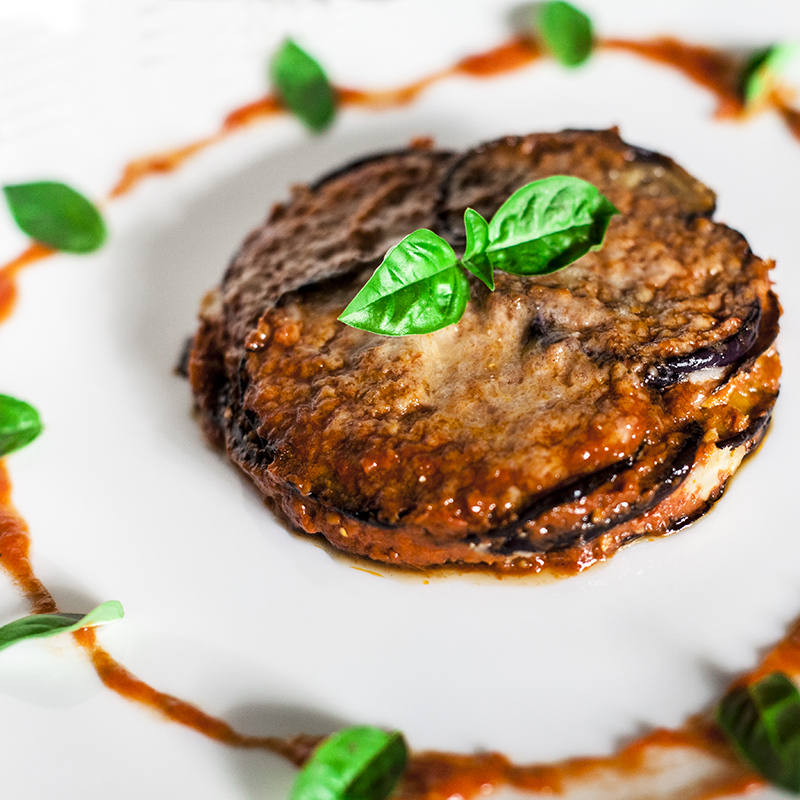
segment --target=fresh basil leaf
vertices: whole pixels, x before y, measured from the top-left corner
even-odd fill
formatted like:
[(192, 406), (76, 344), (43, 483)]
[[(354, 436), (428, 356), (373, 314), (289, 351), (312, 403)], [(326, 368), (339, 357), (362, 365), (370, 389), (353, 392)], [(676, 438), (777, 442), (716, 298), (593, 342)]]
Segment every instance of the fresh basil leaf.
[(782, 43), (765, 48), (754, 53), (744, 66), (741, 78), (741, 92), (746, 105), (751, 105), (765, 99), (776, 85), (777, 79), (787, 67), (800, 53), (800, 46), (795, 43)]
[(287, 108), (305, 123), (313, 132), (319, 132), (327, 128), (334, 120), (336, 100), (335, 92), (324, 71), (318, 62), (291, 40), (286, 39), (270, 63), (271, 78), (273, 86)]
[(35, 408), (23, 401), (9, 396), (0, 394), (0, 458), (29, 444), (41, 433), (43, 426), (39, 415)]
[(540, 5), (537, 11), (535, 25), (537, 33), (548, 51), (561, 63), (566, 66), (578, 66), (586, 60), (591, 53), (593, 45), (593, 30), (591, 21), (587, 15), (572, 5), (561, 0), (551, 0)]
[(290, 794), (290, 800), (383, 800), (392, 792), (405, 767), (408, 753), (405, 742), (400, 732), (388, 732), (370, 726), (359, 726), (345, 729), (334, 734), (320, 744), (297, 776)]
[(459, 321), (464, 312), (469, 295), (469, 285), (452, 248), (446, 241), (427, 229), (420, 229), (410, 234), (388, 251), (382, 263), (338, 319), (353, 327), (379, 334), (396, 336), (429, 333)]
[(771, 782), (794, 793), (800, 793), (800, 694), (792, 681), (785, 674), (776, 672), (751, 685), (735, 688), (724, 697), (717, 710), (718, 723), (737, 749), (751, 765)]
[(489, 244), (486, 253), (494, 268), (520, 275), (544, 274), (563, 268), (602, 242), (611, 217), (620, 212), (591, 184), (572, 176), (553, 176), (526, 185), (515, 192), (500, 208), (489, 223)]
[(20, 641), (28, 639), (49, 637), (61, 633), (73, 632), (83, 628), (100, 626), (121, 619), (124, 615), (122, 605), (117, 601), (107, 601), (97, 607), (86, 615), (61, 613), (33, 615), (19, 619), (0, 627), (0, 650)]
[(23, 184), (9, 185), (3, 188), (11, 213), (17, 224), (27, 235), (43, 244), (61, 251), (73, 253), (88, 253), (100, 247), (106, 238), (106, 228), (98, 209), (87, 198), (63, 183), (43, 181)]
[(763, 83), (759, 74), (774, 46), (770, 46), (756, 51), (747, 59), (741, 73), (739, 87), (741, 95), (747, 105), (757, 98), (756, 97), (761, 95), (763, 91)]
[(467, 207), (464, 217), (466, 233), (466, 250), (462, 262), (466, 269), (479, 278), (490, 290), (494, 290), (495, 286), (492, 266), (485, 252), (488, 246), (489, 226), (485, 219), (476, 210)]

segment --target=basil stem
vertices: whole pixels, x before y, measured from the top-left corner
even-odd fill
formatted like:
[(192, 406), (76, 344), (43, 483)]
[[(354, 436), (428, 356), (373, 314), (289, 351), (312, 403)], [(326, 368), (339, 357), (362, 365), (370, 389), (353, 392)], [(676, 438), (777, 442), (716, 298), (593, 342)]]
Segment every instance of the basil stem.
[(43, 426), (39, 415), (35, 408), (23, 401), (9, 396), (0, 394), (0, 457), (22, 448), (30, 443), (41, 433)]
[(0, 627), (0, 650), (18, 642), (28, 639), (49, 637), (61, 633), (73, 632), (83, 628), (100, 626), (121, 619), (124, 615), (122, 605), (117, 601), (107, 601), (85, 615), (56, 613), (57, 614), (38, 614), (19, 619)]
[(784, 673), (775, 672), (755, 684), (735, 688), (724, 697), (717, 710), (717, 721), (727, 736), (748, 763), (771, 782), (794, 793), (800, 793), (800, 694), (794, 684)]
[(405, 768), (408, 753), (405, 742), (400, 732), (388, 732), (370, 726), (358, 726), (342, 730), (325, 739), (316, 749), (296, 777), (290, 795), (290, 800), (383, 800), (391, 793)]
[(569, 67), (578, 66), (588, 59), (593, 47), (593, 29), (591, 21), (587, 15), (572, 5), (562, 0), (551, 0), (538, 7), (535, 20), (535, 27), (539, 37), (550, 54), (562, 64)]
[(98, 209), (87, 198), (63, 183), (43, 181), (23, 184), (9, 185), (3, 188), (11, 213), (17, 224), (27, 235), (45, 245), (61, 251), (80, 254), (94, 251), (101, 246), (106, 237), (106, 228)]
[(273, 86), (285, 106), (314, 132), (319, 132), (325, 129), (334, 121), (336, 103), (335, 92), (324, 71), (318, 62), (291, 40), (286, 39), (270, 63), (270, 73)]

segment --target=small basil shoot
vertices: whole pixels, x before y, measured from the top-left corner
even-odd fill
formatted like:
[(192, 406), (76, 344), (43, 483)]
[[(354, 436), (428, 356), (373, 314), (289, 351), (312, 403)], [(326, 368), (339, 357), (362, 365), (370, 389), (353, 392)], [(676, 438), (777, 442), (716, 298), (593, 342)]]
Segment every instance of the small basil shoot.
[(775, 672), (754, 684), (735, 688), (724, 697), (717, 710), (717, 721), (729, 739), (748, 763), (771, 782), (794, 793), (800, 793), (800, 694), (792, 681), (784, 673)]
[(466, 232), (466, 248), (462, 262), (465, 268), (475, 275), (491, 290), (495, 289), (493, 270), (492, 265), (486, 253), (489, 243), (489, 225), (481, 215), (473, 209), (469, 208), (465, 211), (464, 219)]
[(0, 457), (20, 449), (31, 443), (41, 433), (43, 426), (39, 415), (35, 408), (23, 401), (9, 396), (0, 394)]
[(494, 289), (494, 269), (521, 275), (545, 274), (563, 268), (602, 242), (612, 216), (620, 212), (593, 186), (577, 177), (553, 176), (526, 185), (512, 194), (488, 223), (478, 212), (469, 208), (465, 211), (466, 251), (461, 261), (445, 240), (426, 228), (415, 231), (390, 250), (375, 272), (339, 317), (345, 324), (375, 333), (394, 336), (429, 333), (459, 322), (469, 298), (469, 285), (462, 267), (477, 276), (490, 290)]
[(320, 132), (330, 126), (335, 116), (336, 104), (335, 91), (319, 63), (290, 39), (286, 39), (270, 63), (270, 73), (273, 86), (285, 106), (314, 132)]
[(106, 229), (103, 219), (95, 205), (80, 193), (61, 182), (40, 181), (29, 183), (4, 186), (3, 190), (14, 220), (24, 233), (39, 242), (56, 250), (80, 254), (92, 252), (102, 245), (106, 237)]
[(767, 99), (770, 93), (775, 87), (778, 79), (788, 66), (800, 53), (800, 47), (795, 43), (782, 43), (765, 48), (754, 53), (746, 63), (743, 70), (740, 83), (742, 96), (747, 106), (759, 103)]
[(290, 795), (290, 800), (383, 800), (391, 793), (405, 768), (408, 753), (405, 742), (400, 732), (388, 732), (370, 726), (358, 726), (342, 730), (325, 739), (316, 749), (296, 777)]
[(19, 619), (0, 627), (0, 650), (18, 642), (29, 639), (50, 637), (60, 633), (74, 632), (83, 628), (100, 626), (121, 619), (124, 615), (122, 605), (117, 601), (107, 601), (85, 615), (60, 613), (33, 615)]
[(456, 254), (446, 241), (429, 230), (420, 229), (407, 236), (387, 253), (382, 263), (338, 319), (350, 326), (373, 332), (394, 336), (429, 333), (459, 321), (463, 314), (469, 295), (468, 281), (458, 265)]
[(593, 45), (593, 29), (591, 21), (587, 15), (569, 3), (558, 0), (550, 0), (541, 4), (536, 11), (535, 28), (539, 38), (551, 55), (562, 64), (569, 67), (577, 66), (586, 61), (591, 53)]

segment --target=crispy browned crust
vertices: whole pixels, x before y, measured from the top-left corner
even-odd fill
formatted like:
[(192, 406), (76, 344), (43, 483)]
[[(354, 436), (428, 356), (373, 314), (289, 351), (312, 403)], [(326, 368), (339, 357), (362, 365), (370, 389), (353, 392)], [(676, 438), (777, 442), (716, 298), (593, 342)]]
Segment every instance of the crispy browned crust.
[[(773, 346), (780, 310), (769, 284), (768, 265), (753, 255), (742, 235), (712, 220), (714, 194), (667, 158), (625, 144), (614, 131), (568, 131), (502, 139), (459, 154), (412, 150), (372, 157), (297, 190), (244, 244), (219, 287), (205, 299), (188, 369), (203, 430), (214, 444), (222, 445), (293, 528), (324, 535), (336, 548), (380, 561), (418, 567), (450, 563), (490, 565), (505, 569), (539, 569), (545, 562), (581, 566), (606, 557), (631, 540), (680, 528), (708, 508), (764, 431), (778, 391), (780, 365)], [(420, 226), (435, 229), (457, 248), (463, 247), (463, 210), (469, 205), (489, 217), (518, 186), (551, 174), (574, 174), (596, 184), (622, 212), (613, 219), (603, 247), (552, 275), (527, 278), (498, 273), (495, 293), (472, 280), (469, 309), (460, 324), (426, 336), (387, 338), (345, 327), (335, 320), (393, 243)]]

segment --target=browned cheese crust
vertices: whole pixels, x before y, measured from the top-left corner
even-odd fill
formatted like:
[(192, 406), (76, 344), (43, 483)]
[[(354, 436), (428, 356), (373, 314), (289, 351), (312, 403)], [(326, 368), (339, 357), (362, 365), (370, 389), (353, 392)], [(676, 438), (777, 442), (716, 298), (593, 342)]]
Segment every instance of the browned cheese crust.
[[(706, 511), (746, 454), (762, 439), (777, 394), (780, 367), (774, 345), (780, 311), (768, 279), (769, 264), (754, 256), (740, 233), (711, 220), (715, 195), (666, 157), (628, 146), (612, 131), (567, 131), (501, 139), (459, 154), (413, 150), (370, 158), (294, 192), (244, 244), (218, 288), (206, 297), (188, 368), (204, 430), (248, 474), (276, 510), (298, 530), (323, 534), (336, 548), (390, 563), (419, 567), (448, 563), (492, 565), (504, 569), (539, 569), (545, 562), (581, 566), (606, 557), (633, 538), (675, 530)], [(383, 337), (347, 327), (336, 319), (393, 244), (418, 227), (431, 228), (463, 251), (463, 212), (469, 205), (489, 218), (516, 188), (553, 174), (576, 175), (596, 185), (622, 213), (612, 219), (603, 247), (554, 274), (527, 278), (497, 272), (495, 293), (473, 278), (466, 314), (458, 324), (424, 336)]]

